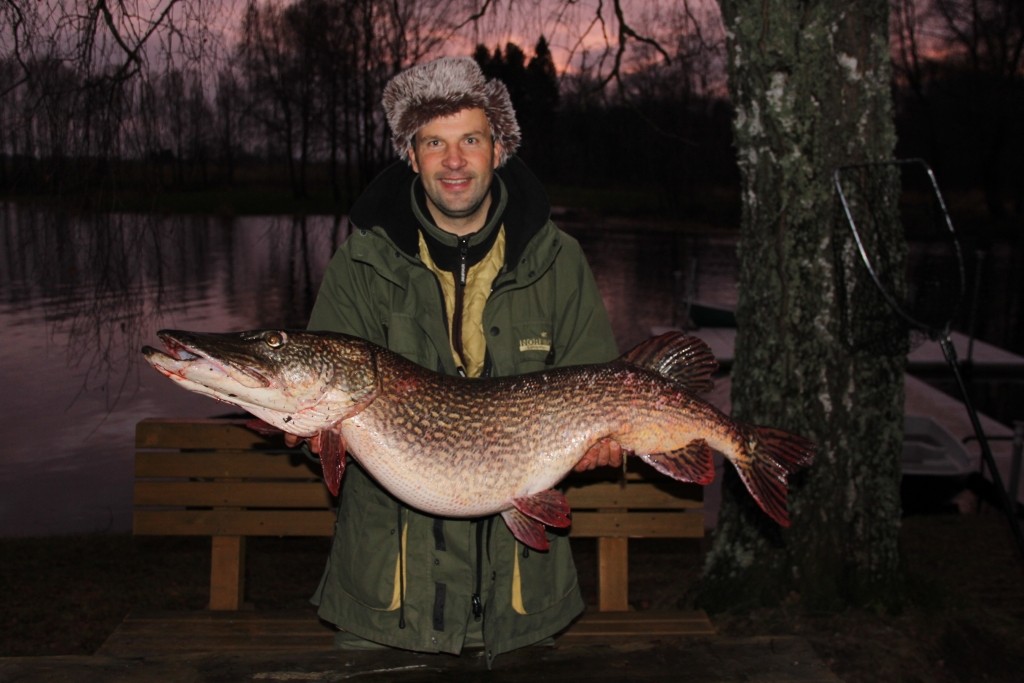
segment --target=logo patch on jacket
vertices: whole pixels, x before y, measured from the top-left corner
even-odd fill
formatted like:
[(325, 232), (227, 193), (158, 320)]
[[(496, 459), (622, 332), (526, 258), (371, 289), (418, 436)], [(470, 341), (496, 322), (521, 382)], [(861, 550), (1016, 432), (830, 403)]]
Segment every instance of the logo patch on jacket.
[(541, 352), (546, 353), (550, 351), (551, 347), (551, 340), (547, 332), (542, 332), (539, 336), (523, 338), (519, 339), (519, 352)]

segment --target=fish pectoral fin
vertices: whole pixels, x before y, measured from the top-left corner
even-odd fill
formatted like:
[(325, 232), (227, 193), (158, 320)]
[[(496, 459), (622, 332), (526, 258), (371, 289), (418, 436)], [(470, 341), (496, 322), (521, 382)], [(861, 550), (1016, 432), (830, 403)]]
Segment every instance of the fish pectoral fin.
[(337, 496), (340, 490), (340, 485), (344, 474), (345, 464), (345, 444), (340, 432), (332, 430), (323, 430), (310, 439), (317, 444), (320, 460), (325, 484), (332, 495)]
[(704, 439), (697, 439), (689, 443), (683, 448), (667, 453), (648, 454), (639, 456), (642, 460), (663, 474), (680, 481), (705, 485), (711, 482), (715, 475), (713, 451)]
[(544, 525), (532, 519), (516, 508), (510, 508), (500, 513), (512, 534), (518, 541), (535, 550), (544, 551), (549, 550), (549, 543), (545, 530)]
[(532, 495), (513, 499), (512, 503), (514, 507), (500, 513), (515, 538), (528, 547), (541, 551), (548, 550), (549, 544), (545, 530), (545, 525), (560, 528), (568, 527), (572, 523), (569, 517), (570, 507), (563, 493), (553, 489), (549, 489)]

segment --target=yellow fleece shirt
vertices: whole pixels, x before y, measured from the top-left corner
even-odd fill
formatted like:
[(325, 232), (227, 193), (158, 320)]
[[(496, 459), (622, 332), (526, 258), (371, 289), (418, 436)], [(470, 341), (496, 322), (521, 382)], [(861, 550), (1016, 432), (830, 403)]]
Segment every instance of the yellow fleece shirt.
[[(463, 358), (458, 357), (454, 340), (449, 339), (453, 356), (469, 377), (479, 377), (483, 370), (486, 356), (486, 340), (483, 329), (483, 311), (493, 283), (505, 261), (505, 233), (502, 225), (490, 250), (480, 261), (468, 269), (462, 316), (462, 338)], [(453, 327), (455, 299), (455, 285), (454, 274), (438, 267), (431, 257), (422, 230), (419, 234), (419, 257), (438, 279), (443, 295), (450, 334)]]

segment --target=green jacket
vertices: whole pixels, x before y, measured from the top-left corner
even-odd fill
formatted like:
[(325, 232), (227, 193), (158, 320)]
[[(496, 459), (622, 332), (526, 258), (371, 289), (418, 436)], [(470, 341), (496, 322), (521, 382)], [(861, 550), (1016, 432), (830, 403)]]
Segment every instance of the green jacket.
[[(438, 519), (411, 510), (382, 490), (351, 459), (343, 481), (334, 543), (315, 600), (322, 618), (364, 639), (416, 651), (457, 653), (481, 636), (489, 662), (500, 653), (537, 642), (565, 628), (583, 608), (567, 537), (553, 535), (550, 552), (534, 552), (516, 542), (499, 516), (477, 521)], [(493, 376), (518, 374), (557, 366), (609, 361), (618, 354), (600, 295), (579, 244), (549, 221), (549, 206), (539, 182), (517, 158), (498, 171), (504, 211), (490, 220), (505, 225), (506, 264), (495, 280), (482, 317), (487, 346), (487, 373)], [(437, 279), (418, 258), (417, 236), (421, 227), (411, 189), (416, 177), (403, 161), (383, 171), (352, 210), (353, 232), (329, 263), (308, 327), (354, 334), (389, 348), (422, 365), (450, 375), (457, 372), (448, 337), (447, 320)]]

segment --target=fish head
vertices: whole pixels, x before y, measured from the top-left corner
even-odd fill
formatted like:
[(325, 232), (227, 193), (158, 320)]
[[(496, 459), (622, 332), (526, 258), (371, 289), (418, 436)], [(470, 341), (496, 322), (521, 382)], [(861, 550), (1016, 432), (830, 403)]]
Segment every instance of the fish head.
[(262, 330), (233, 333), (204, 333), (174, 330), (162, 330), (157, 333), (166, 348), (162, 351), (148, 346), (142, 350), (147, 361), (157, 370), (184, 388), (242, 408), (275, 427), (300, 436), (312, 436), (359, 412), (376, 396), (377, 376), (373, 345), (358, 338), (333, 333), (277, 330)]

